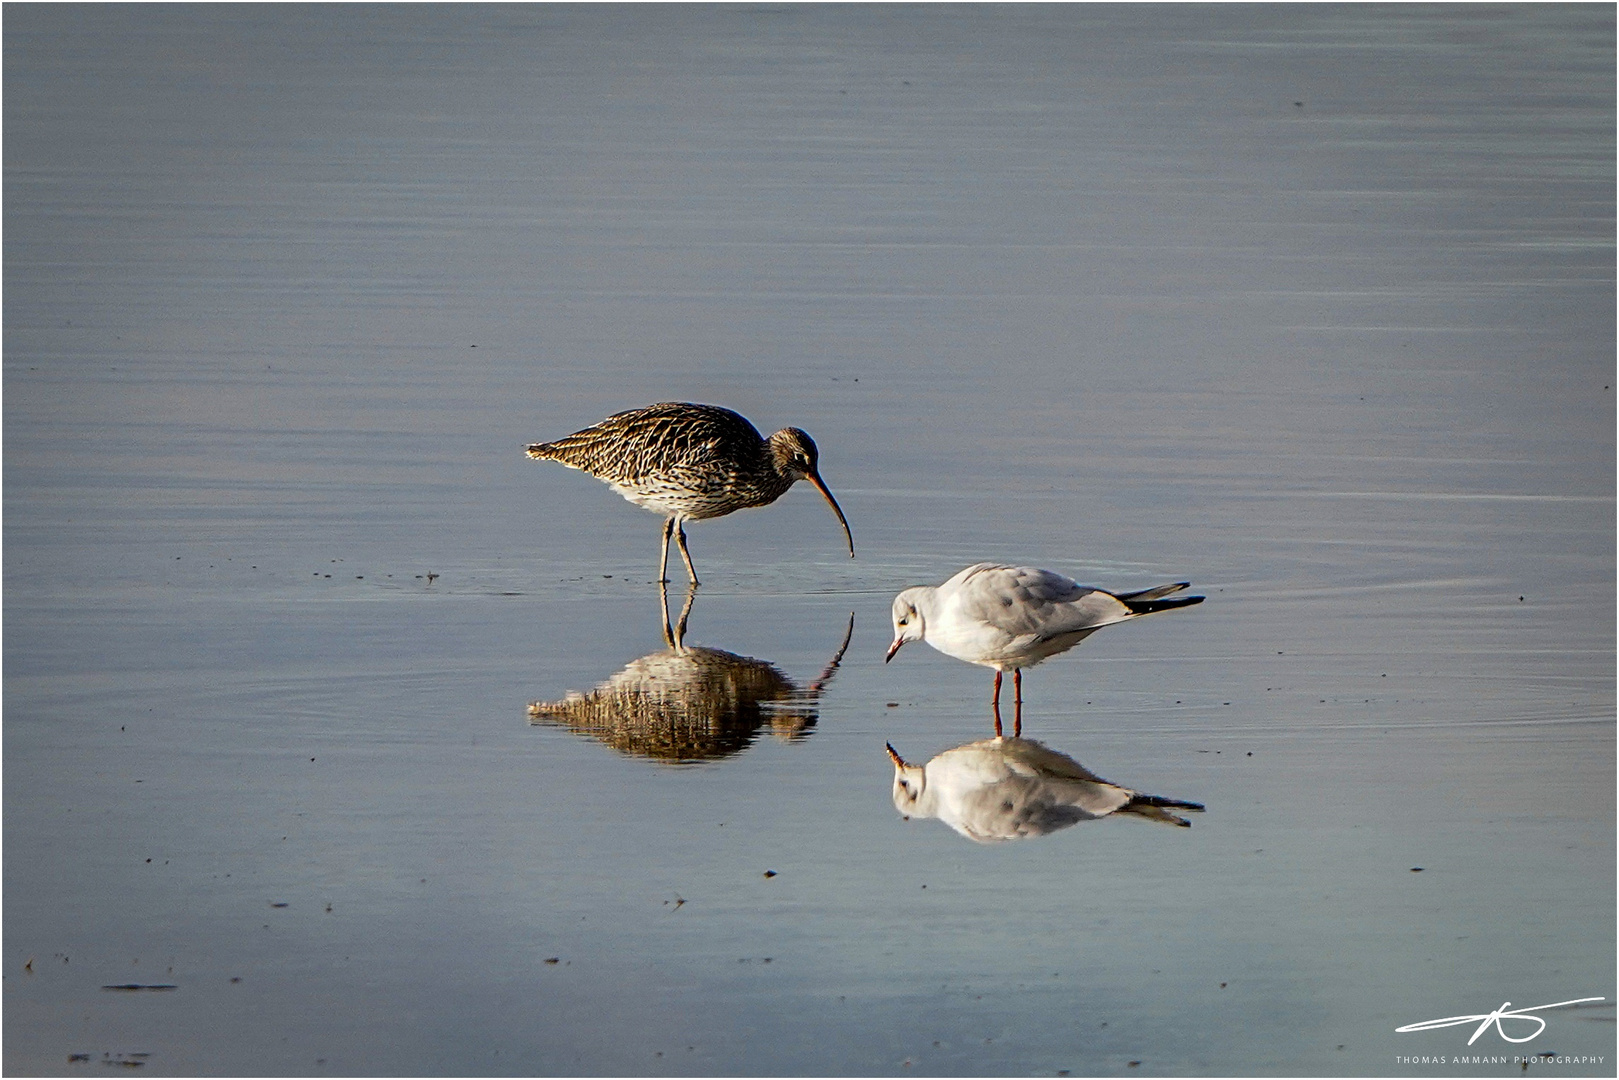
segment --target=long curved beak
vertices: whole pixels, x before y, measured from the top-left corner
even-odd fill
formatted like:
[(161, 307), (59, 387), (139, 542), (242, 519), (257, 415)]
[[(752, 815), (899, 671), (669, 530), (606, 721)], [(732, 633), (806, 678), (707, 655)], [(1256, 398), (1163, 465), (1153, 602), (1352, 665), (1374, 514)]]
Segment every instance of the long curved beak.
[(905, 642), (901, 639), (896, 638), (888, 649), (885, 656), (885, 663), (889, 662), (899, 650)]
[(854, 550), (851, 531), (845, 517), (833, 495), (816, 472), (809, 472), (806, 477), (824, 497), (835, 513), (846, 535), (850, 556), (854, 558)]
[(901, 768), (907, 768), (911, 766), (895, 751), (891, 744), (884, 743), (889, 757), (896, 767)]

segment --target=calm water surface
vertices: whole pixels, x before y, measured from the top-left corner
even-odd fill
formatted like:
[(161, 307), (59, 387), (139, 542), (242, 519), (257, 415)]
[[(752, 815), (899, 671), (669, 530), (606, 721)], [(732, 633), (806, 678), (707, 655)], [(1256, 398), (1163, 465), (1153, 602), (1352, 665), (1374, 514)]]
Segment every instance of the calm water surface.
[[(1612, 1075), (1615, 1050), (1614, 9), (1594, 5), (1472, 8), (8, 7), (5, 26), (4, 1067), (9, 1074), (92, 1074), (121, 1059), (163, 1074), (1521, 1075), (1524, 1052), (1563, 1055), (1530, 1074)], [(1188, 830), (1117, 814), (1017, 841), (982, 844), (893, 807), (886, 743), (917, 764), (989, 735), (989, 673), (915, 645), (884, 666), (891, 595), (983, 559), (1030, 562), (1117, 590), (1191, 579), (1207, 603), (1109, 631), (1026, 675), (1026, 734), (1116, 784), (1207, 805)], [(525, 460), (519, 447), (664, 398), (711, 401), (814, 434), (860, 556), (807, 484), (769, 508), (689, 530), (704, 584), (691, 606), (684, 657), (667, 652), (654, 577), (659, 523), (583, 475)], [(1554, 1011), (1533, 1043), (1399, 1025), (1598, 995), (1603, 1003)], [(533, 717), (570, 697), (594, 712)]]

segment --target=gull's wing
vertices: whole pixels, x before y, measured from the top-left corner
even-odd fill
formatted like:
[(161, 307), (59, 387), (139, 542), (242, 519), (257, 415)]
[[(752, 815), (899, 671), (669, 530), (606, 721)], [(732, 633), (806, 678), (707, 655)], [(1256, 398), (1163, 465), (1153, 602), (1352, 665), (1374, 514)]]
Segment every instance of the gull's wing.
[(1011, 768), (1034, 775), (1063, 780), (1073, 780), (1119, 787), (1093, 773), (1071, 756), (1052, 749), (1036, 740), (1013, 737), (1002, 740), (1001, 751)]
[(1110, 593), (1082, 586), (1062, 575), (1040, 569), (982, 563), (969, 568), (941, 587), (941, 592), (949, 593), (963, 615), (1013, 637), (1031, 636), (1039, 641), (1094, 629), (1130, 618), (1132, 609)]

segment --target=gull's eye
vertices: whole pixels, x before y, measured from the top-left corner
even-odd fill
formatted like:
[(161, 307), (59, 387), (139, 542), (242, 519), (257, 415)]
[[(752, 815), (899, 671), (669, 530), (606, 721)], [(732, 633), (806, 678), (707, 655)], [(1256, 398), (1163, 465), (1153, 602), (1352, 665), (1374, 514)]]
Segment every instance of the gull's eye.
[(898, 626), (904, 626), (908, 625), (909, 619), (908, 617), (903, 617), (898, 620)]

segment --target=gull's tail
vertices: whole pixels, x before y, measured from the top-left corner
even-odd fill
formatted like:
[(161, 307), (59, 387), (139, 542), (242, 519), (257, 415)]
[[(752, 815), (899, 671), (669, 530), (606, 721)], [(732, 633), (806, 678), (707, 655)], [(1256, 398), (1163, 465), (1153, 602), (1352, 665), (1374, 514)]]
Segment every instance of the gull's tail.
[(1137, 793), (1117, 812), (1134, 814), (1152, 820), (1181, 827), (1190, 827), (1190, 821), (1170, 812), (1167, 808), (1172, 808), (1201, 813), (1206, 809), (1202, 804)]
[(1134, 616), (1198, 604), (1204, 601), (1204, 596), (1176, 597), (1169, 599), (1162, 598), (1189, 587), (1189, 581), (1160, 586), (1126, 594), (1117, 594), (1116, 598), (1125, 604)]

